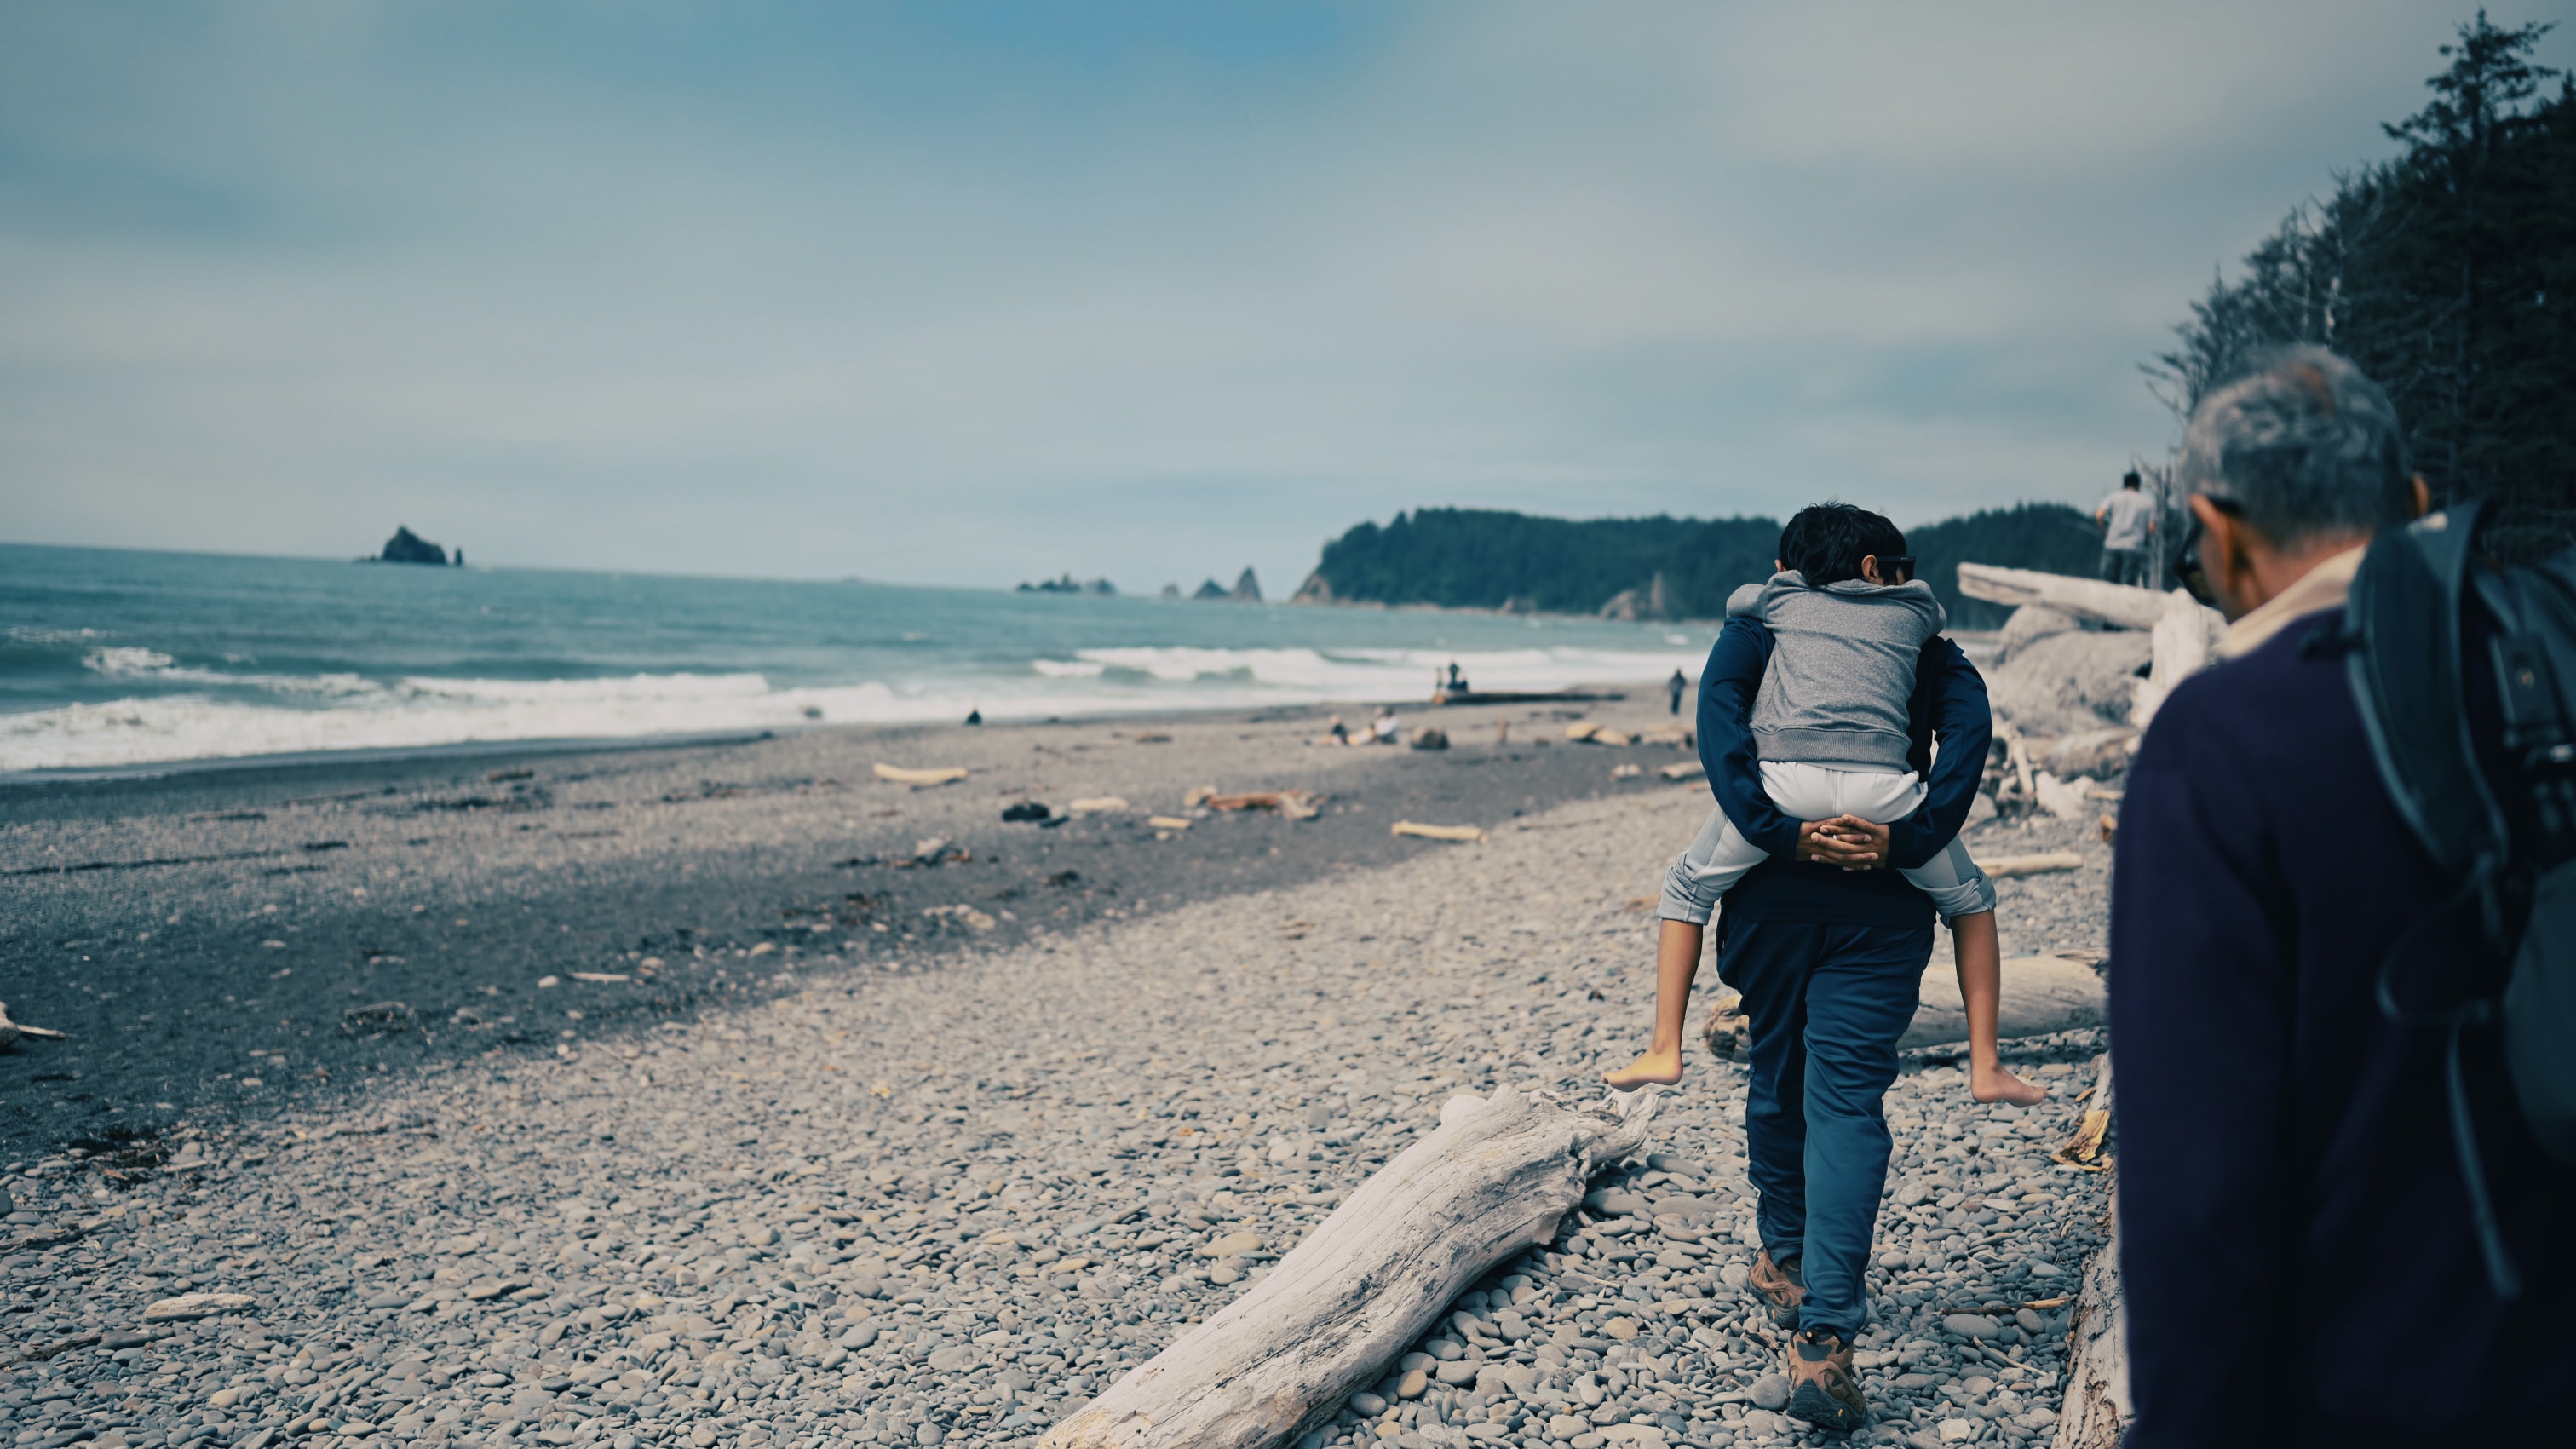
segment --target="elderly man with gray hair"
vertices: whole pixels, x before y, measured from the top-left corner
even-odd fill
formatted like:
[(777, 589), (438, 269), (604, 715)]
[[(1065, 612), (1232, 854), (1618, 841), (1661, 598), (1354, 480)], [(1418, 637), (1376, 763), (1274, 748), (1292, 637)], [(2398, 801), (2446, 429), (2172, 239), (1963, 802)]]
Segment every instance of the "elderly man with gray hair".
[[(2197, 529), (2175, 572), (2231, 621), (2214, 668), (2180, 685), (2157, 714), (2124, 791), (2112, 902), (2112, 1022), (2119, 1109), (2119, 1198), (2134, 1422), (2129, 1449), (2169, 1445), (2576, 1442), (2576, 1196), (2528, 1135), (2492, 1052), (2464, 1052), (2465, 1090), (2500, 1232), (2522, 1262), (2526, 1291), (2507, 1302), (2483, 1273), (2470, 1196), (2454, 1160), (2442, 1040), (2383, 1014), (2375, 995), (2383, 957), (2418, 992), (2461, 997), (2494, 990), (2499, 974), (2472, 921), (2441, 913), (2449, 885), (2411, 835), (2381, 780), (2348, 679), (2344, 603), (2372, 535), (2410, 522), (2428, 507), (2389, 398), (2344, 357), (2305, 346), (2273, 354), (2199, 403), (2187, 429), (2182, 476)], [(2500, 728), (2483, 645), (2463, 649), (2471, 732), (2491, 748)]]

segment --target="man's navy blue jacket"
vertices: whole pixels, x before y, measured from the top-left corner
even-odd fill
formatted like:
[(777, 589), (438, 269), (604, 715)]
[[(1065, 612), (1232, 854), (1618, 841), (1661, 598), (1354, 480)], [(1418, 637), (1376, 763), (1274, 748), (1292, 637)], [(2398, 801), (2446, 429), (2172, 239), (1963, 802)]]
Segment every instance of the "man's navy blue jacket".
[[(1905, 926), (1928, 924), (1933, 913), (1928, 896), (1892, 870), (1853, 871), (1795, 858), (1799, 824), (1771, 803), (1760, 782), (1749, 713), (1775, 641), (1767, 627), (1755, 619), (1738, 617), (1726, 621), (1704, 667), (1698, 694), (1698, 747), (1710, 787), (1722, 809), (1749, 841), (1769, 852), (1771, 858), (1745, 875), (1725, 897), (1725, 913), (1740, 918)], [(1983, 679), (1953, 642), (1938, 635), (1925, 644), (1918, 658), (1916, 685), (1909, 701), (1909, 764), (1927, 783), (1926, 801), (1911, 815), (1891, 824), (1890, 864), (1907, 869), (1931, 861), (1961, 829), (1979, 788), (1991, 738), (1989, 703)]]
[[(2576, 1442), (2576, 1334), (2568, 1308), (2576, 1280), (2576, 1199), (2519, 1123), (2489, 1040), (2472, 1034), (2466, 1052), (2471, 1094), (2502, 1225), (2527, 1277), (2526, 1297), (2509, 1310), (2489, 1290), (2448, 1132), (2440, 1037), (2384, 1020), (2372, 990), (2384, 954), (2447, 893), (2379, 782), (2338, 649), (2320, 640), (2341, 617), (2329, 610), (2293, 622), (2257, 649), (2182, 683), (2160, 709), (2127, 781), (2116, 848), (2110, 965), (2121, 1229), (2134, 1423), (2128, 1449), (2254, 1443)], [(2467, 924), (2431, 933), (2403, 964), (2400, 997), (2422, 1007), (2492, 990), (2498, 969), (2472, 948)]]

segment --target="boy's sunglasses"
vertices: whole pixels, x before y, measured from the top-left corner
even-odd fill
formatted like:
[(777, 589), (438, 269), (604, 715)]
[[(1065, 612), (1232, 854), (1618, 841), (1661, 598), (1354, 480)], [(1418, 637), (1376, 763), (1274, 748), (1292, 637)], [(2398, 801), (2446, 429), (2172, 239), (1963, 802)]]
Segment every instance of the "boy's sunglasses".
[[(2199, 555), (2205, 529), (2195, 511), (2189, 532), (2171, 568), (2174, 579), (2194, 600), (2205, 606), (2215, 606), (2217, 602)], [(2193, 495), (2206, 500), (2217, 511), (2231, 518), (2241, 517), (2242, 507), (2236, 501), (2205, 494)]]

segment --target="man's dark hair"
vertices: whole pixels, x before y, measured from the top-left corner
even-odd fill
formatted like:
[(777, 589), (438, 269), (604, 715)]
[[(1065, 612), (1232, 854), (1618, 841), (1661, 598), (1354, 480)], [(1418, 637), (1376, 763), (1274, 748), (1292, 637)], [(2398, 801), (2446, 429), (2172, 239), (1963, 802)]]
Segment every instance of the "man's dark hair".
[(2137, 489), (2141, 487), (2141, 475), (2133, 468), (2124, 474), (2122, 480), (2122, 487), (2129, 489)]
[(1780, 540), (1778, 557), (1783, 566), (1800, 573), (1812, 588), (1861, 577), (1862, 558), (1905, 553), (1903, 534), (1884, 516), (1846, 503), (1828, 502), (1803, 508), (1788, 521)]

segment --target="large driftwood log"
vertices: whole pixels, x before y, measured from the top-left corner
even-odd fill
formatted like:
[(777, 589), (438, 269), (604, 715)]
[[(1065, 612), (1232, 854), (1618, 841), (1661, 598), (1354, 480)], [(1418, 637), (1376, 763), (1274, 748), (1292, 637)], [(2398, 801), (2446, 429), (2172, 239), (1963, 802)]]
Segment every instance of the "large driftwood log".
[(2088, 1261), (2076, 1307), (2069, 1325), (2069, 1357), (2054, 1449), (2116, 1449), (2135, 1411), (2130, 1401), (2126, 1353), (2126, 1324), (2119, 1266), (2119, 1233), (2117, 1195), (2114, 1191), (2110, 1240)]
[[(2068, 1331), (2068, 1355), (2055, 1449), (2116, 1449), (2133, 1415), (2126, 1359), (2126, 1321), (2120, 1265), (2120, 1227), (2117, 1191), (2114, 1187), (2108, 1241), (2088, 1260)], [(2099, 1057), (2095, 1089), (2073, 1140), (2060, 1152), (2058, 1160), (2090, 1163), (2099, 1153), (2111, 1121), (2113, 1080), (2109, 1056)]]
[(1963, 562), (1957, 568), (1958, 590), (1968, 597), (2009, 606), (2039, 604), (2072, 615), (2137, 630), (2153, 629), (2167, 608), (2167, 596), (2154, 590), (2071, 576)]
[[(2001, 963), (2001, 989), (1998, 1002), (1998, 1036), (2004, 1039), (2039, 1035), (2101, 1025), (2106, 1009), (2106, 992), (2099, 974), (2089, 965), (2061, 956), (2011, 958)], [(1968, 1040), (1969, 1033), (1954, 966), (1938, 962), (1926, 968), (1920, 981), (1918, 1011), (1899, 1044), (1906, 1049)]]
[(1593, 1172), (1642, 1148), (1654, 1094), (1646, 1091), (1591, 1110), (1570, 1109), (1502, 1087), (1489, 1099), (1459, 1096), (1443, 1107), (1441, 1126), (1374, 1175), (1244, 1295), (1056, 1425), (1041, 1449), (1265, 1449), (1333, 1411), (1341, 1400), (1376, 1375), (1476, 1277), (1516, 1250), (1546, 1241), (1581, 1199)]
[(2166, 697), (2179, 683), (2207, 666), (2226, 627), (2222, 613), (2198, 603), (2178, 589), (2167, 598), (2165, 611), (2153, 626), (2151, 671), (2147, 679), (2140, 681), (2132, 706), (2130, 723), (2143, 733)]

